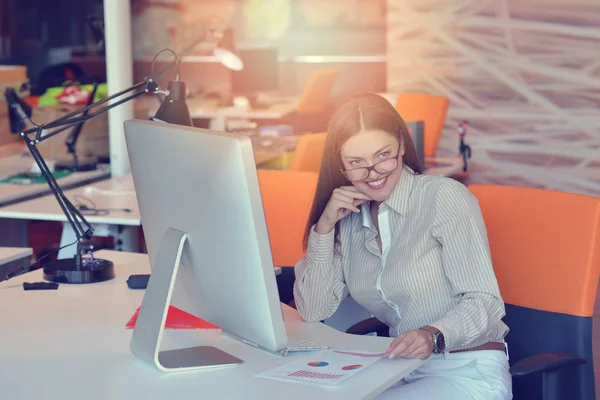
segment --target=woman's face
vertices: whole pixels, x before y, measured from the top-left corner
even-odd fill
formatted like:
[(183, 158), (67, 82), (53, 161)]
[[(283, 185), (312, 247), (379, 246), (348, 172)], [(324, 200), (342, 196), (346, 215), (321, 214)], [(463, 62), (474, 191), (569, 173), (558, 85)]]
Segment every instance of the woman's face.
[[(379, 203), (388, 199), (399, 180), (402, 170), (402, 157), (404, 150), (396, 137), (384, 131), (378, 130), (364, 130), (348, 139), (342, 146), (340, 152), (343, 168), (346, 172), (346, 176), (358, 190)], [(375, 166), (368, 171), (364, 168)]]

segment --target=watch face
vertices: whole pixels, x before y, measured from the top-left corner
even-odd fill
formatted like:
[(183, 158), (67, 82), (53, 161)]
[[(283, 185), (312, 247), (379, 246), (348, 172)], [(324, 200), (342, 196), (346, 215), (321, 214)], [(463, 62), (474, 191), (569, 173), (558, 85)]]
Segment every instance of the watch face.
[(436, 346), (439, 352), (444, 352), (445, 350), (445, 342), (444, 335), (441, 333), (439, 333), (436, 338)]

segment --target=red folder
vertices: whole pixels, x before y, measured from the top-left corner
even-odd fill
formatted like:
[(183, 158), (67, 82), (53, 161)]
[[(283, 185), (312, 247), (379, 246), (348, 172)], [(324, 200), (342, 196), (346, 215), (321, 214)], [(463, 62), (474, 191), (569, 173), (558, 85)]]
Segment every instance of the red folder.
[[(164, 329), (219, 329), (219, 327), (215, 325), (194, 316), (184, 311), (170, 305), (168, 311)], [(139, 306), (131, 318), (127, 323), (125, 328), (129, 329), (133, 329), (136, 323), (140, 308)]]

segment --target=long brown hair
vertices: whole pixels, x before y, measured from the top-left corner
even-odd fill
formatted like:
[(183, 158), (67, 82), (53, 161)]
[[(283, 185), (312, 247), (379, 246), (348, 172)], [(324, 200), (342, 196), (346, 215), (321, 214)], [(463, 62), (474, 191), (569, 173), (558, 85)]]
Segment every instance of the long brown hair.
[[(396, 137), (404, 146), (405, 153), (402, 158), (403, 165), (407, 165), (417, 174), (422, 173), (421, 168), (411, 136), (404, 121), (393, 106), (384, 98), (375, 94), (363, 94), (354, 97), (339, 107), (333, 115), (330, 121), (325, 141), (322, 162), (315, 194), (304, 234), (303, 243), (304, 252), (307, 250), (310, 231), (313, 225), (317, 223), (327, 204), (335, 188), (352, 184), (341, 174), (341, 166), (340, 151), (343, 144), (352, 136), (366, 130), (379, 130), (384, 131)], [(335, 240), (339, 245), (339, 221), (335, 228)]]

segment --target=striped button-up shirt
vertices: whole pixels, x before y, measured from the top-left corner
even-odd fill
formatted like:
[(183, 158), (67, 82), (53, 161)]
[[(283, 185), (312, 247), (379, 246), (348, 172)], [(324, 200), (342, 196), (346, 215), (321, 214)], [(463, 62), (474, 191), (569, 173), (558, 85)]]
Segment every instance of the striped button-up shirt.
[(395, 337), (401, 333), (428, 325), (436, 327), (444, 334), (447, 351), (474, 347), (490, 341), (502, 341), (509, 329), (502, 321), (505, 310), (493, 269), (485, 225), (477, 200), (464, 185), (450, 178), (415, 174), (405, 166), (398, 183), (388, 200), (380, 204), (378, 217), (382, 246), (381, 251), (377, 242), (378, 232), (371, 220), (368, 203), (363, 204), (361, 213), (352, 213), (340, 221), (340, 234), (339, 247), (334, 242), (334, 231), (324, 235), (316, 233), (314, 225), (310, 234), (306, 256), (295, 265), (294, 297), (298, 313), (309, 322), (327, 319), (335, 312), (343, 299), (349, 295), (360, 305), (390, 327), (390, 336)]

